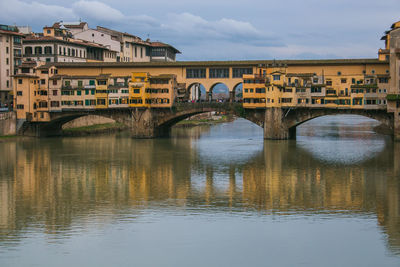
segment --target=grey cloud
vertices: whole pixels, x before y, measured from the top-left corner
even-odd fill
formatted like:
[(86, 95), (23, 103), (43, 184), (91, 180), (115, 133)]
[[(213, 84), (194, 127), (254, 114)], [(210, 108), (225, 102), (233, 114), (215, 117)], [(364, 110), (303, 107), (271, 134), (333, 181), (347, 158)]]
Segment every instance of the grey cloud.
[(161, 28), (166, 35), (172, 36), (178, 39), (183, 43), (206, 42), (212, 42), (222, 40), (240, 43), (250, 43), (255, 45), (272, 46), (281, 46), (282, 44), (271, 34), (256, 29), (251, 23), (237, 20), (224, 18), (214, 21), (209, 21), (199, 16), (187, 13), (175, 14), (168, 14), (165, 22), (161, 24)]

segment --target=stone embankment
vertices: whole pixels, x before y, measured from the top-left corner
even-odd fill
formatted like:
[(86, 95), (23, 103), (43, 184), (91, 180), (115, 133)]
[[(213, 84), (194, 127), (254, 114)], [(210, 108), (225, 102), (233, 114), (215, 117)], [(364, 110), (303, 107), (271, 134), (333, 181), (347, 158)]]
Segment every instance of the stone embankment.
[(13, 112), (3, 112), (5, 113), (0, 113), (0, 136), (3, 136), (16, 135), (16, 114)]

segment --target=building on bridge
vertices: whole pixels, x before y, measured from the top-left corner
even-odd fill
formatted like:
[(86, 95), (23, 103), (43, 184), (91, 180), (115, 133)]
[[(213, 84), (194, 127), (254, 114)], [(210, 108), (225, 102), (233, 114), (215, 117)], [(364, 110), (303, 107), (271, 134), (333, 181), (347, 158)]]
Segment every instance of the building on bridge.
[[(37, 67), (32, 66), (27, 72), (23, 67), (15, 77), (14, 93), (18, 119), (37, 121), (51, 121), (65, 113), (64, 121), (78, 116), (67, 112), (80, 111), (79, 116), (84, 115), (83, 111), (98, 111), (102, 114), (116, 110), (127, 109), (131, 120), (137, 120), (138, 127), (147, 128), (137, 136), (146, 137), (154, 137), (179, 120), (193, 114), (209, 111), (217, 106), (210, 105), (202, 108), (191, 107), (191, 112), (176, 111), (175, 107), (199, 94), (192, 92), (203, 86), (206, 92), (206, 103), (212, 103), (212, 92), (217, 84), (226, 84), (232, 102), (237, 90), (243, 88), (243, 103), (241, 107), (245, 112), (236, 112), (264, 127), (264, 137), (271, 139), (286, 139), (294, 136), (295, 127), (308, 120), (320, 116), (331, 114), (358, 114), (376, 119), (384, 123), (394, 130), (395, 137), (400, 139), (400, 67), (400, 23), (395, 23), (390, 31), (386, 32), (386, 50), (379, 50), (379, 58), (373, 59), (299, 60), (212, 61), (182, 62), (113, 62), (51, 63)], [(120, 119), (126, 122), (128, 117)], [(161, 127), (162, 131), (156, 128)]]
[(276, 64), (265, 65), (257, 69), (257, 74), (243, 76), (243, 107), (248, 108), (297, 107), (324, 108), (386, 109), (386, 97), (389, 87), (389, 69), (387, 63), (375, 62), (368, 63), (366, 60), (364, 64), (350, 62), (340, 65), (335, 64), (328, 65), (335, 62), (319, 61), (323, 64), (316, 66), (309, 66), (299, 69), (294, 69), (289, 66)]

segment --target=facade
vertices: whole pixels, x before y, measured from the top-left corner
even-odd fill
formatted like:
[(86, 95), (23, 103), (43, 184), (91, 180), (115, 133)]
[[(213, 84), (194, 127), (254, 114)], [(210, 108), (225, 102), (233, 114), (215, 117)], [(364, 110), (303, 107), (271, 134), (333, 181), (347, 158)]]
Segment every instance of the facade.
[[(396, 22), (393, 27), (392, 25), (392, 30), (388, 32), (389, 47), (390, 69), (390, 82), (389, 93), (387, 98), (388, 102), (388, 106), (387, 108), (388, 112), (393, 113), (394, 119), (394, 124), (395, 130), (400, 131), (400, 22)], [(400, 135), (396, 138), (400, 139)]]
[(323, 60), (319, 66), (306, 66), (299, 68), (288, 66), (271, 65), (258, 68), (256, 74), (248, 75), (243, 75), (243, 107), (248, 108), (293, 107), (329, 108), (358, 109), (386, 109), (387, 102), (386, 97), (389, 87), (389, 66), (386, 64), (368, 64), (364, 65), (354, 64), (324, 66)]
[(71, 32), (65, 27), (56, 23), (51, 27), (43, 27), (43, 34), (35, 34), (27, 35), (23, 43), (24, 59), (42, 62), (88, 62), (92, 61), (97, 62), (116, 62), (118, 51), (115, 51), (110, 48), (100, 44), (86, 40), (74, 39)]
[(164, 75), (152, 76), (148, 73), (132, 73), (126, 76), (121, 76), (108, 74), (94, 75), (63, 75), (59, 73), (56, 67), (47, 65), (36, 66), (36, 62), (30, 61), (23, 64), (20, 68), (19, 72), (14, 77), (16, 84), (14, 87), (14, 100), (16, 105), (17, 119), (39, 122), (50, 121), (50, 112), (77, 111), (87, 111), (112, 108), (116, 109), (134, 107), (157, 108), (171, 108), (175, 100), (182, 92), (179, 91), (186, 86), (183, 84), (178, 84), (175, 75)]
[(110, 34), (114, 39), (119, 41), (121, 49), (119, 62), (149, 62), (158, 61), (171, 62), (176, 61), (176, 54), (180, 53), (180, 51), (170, 45), (160, 42), (152, 42), (148, 39), (145, 41), (140, 38), (140, 37), (106, 28), (105, 27), (97, 26), (97, 31), (105, 33)]
[(121, 50), (120, 43), (119, 41), (109, 34), (93, 29), (88, 29), (83, 31), (73, 34), (73, 37), (76, 39), (83, 40), (94, 43), (102, 45), (115, 53), (115, 63), (117, 60), (117, 56), (119, 56)]
[(5, 25), (0, 25), (0, 108), (10, 108), (12, 105), (12, 97), (11, 93), (13, 89), (13, 80), (11, 76), (16, 73), (17, 68), (22, 62), (22, 40), (24, 36), (23, 34), (19, 33), (17, 27)]

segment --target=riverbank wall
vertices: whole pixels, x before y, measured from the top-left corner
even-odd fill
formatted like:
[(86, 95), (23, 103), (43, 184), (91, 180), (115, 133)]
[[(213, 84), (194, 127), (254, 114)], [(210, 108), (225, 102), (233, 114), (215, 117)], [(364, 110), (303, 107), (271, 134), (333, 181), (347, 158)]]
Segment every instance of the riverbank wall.
[(0, 113), (0, 136), (16, 135), (16, 113), (14, 112), (3, 112), (5, 113)]

